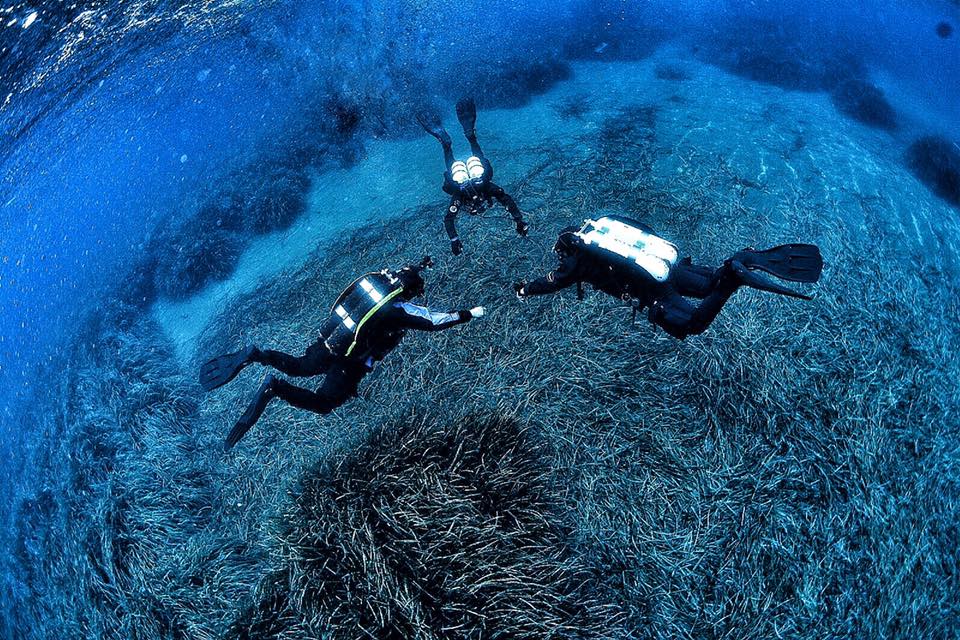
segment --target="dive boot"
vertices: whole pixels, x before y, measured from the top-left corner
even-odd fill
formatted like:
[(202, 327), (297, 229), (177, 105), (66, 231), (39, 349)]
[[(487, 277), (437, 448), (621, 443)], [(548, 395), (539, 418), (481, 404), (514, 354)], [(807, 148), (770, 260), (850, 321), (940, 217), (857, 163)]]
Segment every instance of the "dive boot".
[(468, 140), (476, 137), (475, 128), (477, 115), (475, 101), (471, 98), (463, 98), (456, 103), (456, 113), (459, 121), (463, 129), (465, 136)]
[(452, 140), (450, 136), (444, 128), (440, 119), (436, 114), (426, 113), (417, 113), (415, 116), (417, 121), (426, 132), (437, 139), (445, 147), (452, 146)]
[(823, 260), (819, 249), (816, 245), (795, 243), (781, 245), (762, 251), (748, 249), (738, 252), (730, 260), (739, 263), (748, 269), (756, 269), (764, 271), (781, 279), (795, 282), (814, 283), (819, 280), (823, 267)]
[(252, 362), (252, 357), (257, 348), (253, 346), (249, 346), (240, 351), (215, 357), (208, 361), (201, 367), (199, 375), (199, 382), (205, 391), (211, 391), (224, 385), (233, 380), (243, 368)]
[(271, 374), (266, 376), (258, 390), (254, 399), (230, 432), (225, 440), (224, 449), (228, 450), (238, 443), (260, 418), (270, 400), (275, 397), (274, 385), (277, 379)]

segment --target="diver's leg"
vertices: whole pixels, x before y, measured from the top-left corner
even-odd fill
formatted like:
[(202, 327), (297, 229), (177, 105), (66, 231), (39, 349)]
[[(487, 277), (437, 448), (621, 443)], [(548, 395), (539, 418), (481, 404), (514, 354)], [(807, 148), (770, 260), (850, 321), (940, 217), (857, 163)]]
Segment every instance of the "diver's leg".
[(303, 356), (296, 357), (280, 351), (255, 349), (251, 356), (251, 360), (274, 368), (288, 375), (296, 377), (306, 377), (318, 375), (326, 371), (330, 364), (332, 355), (320, 340), (309, 347)]
[(732, 286), (718, 286), (709, 294), (704, 299), (695, 309), (692, 315), (688, 328), (688, 335), (697, 335), (703, 333), (715, 319), (731, 296), (738, 288), (734, 285)]
[(692, 264), (689, 258), (685, 258), (675, 266), (671, 275), (671, 281), (680, 295), (702, 299), (711, 293), (713, 289), (712, 285), (716, 278), (717, 271), (708, 267)]
[(477, 157), (482, 160), (486, 159), (485, 158), (483, 151), (479, 143), (475, 131), (470, 135), (466, 136), (467, 139), (470, 145), (472, 155)]
[(467, 125), (464, 125), (464, 134), (470, 146), (472, 155), (475, 156), (485, 162), (485, 169), (492, 173), (486, 165), (486, 159), (483, 151), (479, 143), (475, 128), (472, 123), (468, 131)]
[(666, 330), (668, 334), (679, 339), (683, 339), (690, 335), (700, 335), (710, 326), (739, 285), (734, 275), (724, 273), (718, 279), (701, 303), (695, 307), (674, 291), (663, 297), (651, 306), (648, 316), (652, 322)]
[(475, 156), (482, 157), (482, 153), (476, 140), (476, 131), (475, 127), (476, 121), (476, 106), (473, 98), (463, 98), (456, 103), (456, 111), (458, 119), (461, 124), (465, 136), (471, 144), (471, 148)]
[(293, 385), (285, 381), (278, 380), (276, 384), (276, 392), (277, 396), (292, 406), (320, 414), (325, 414), (330, 412), (339, 405), (335, 405), (331, 403), (328, 397), (317, 392)]
[(445, 130), (439, 117), (435, 114), (418, 114), (416, 117), (419, 123), (426, 132), (437, 139), (440, 143), (443, 149), (445, 165), (447, 171), (455, 160), (452, 149), (452, 140), (449, 134)]
[(268, 404), (276, 395), (276, 388), (279, 381), (272, 375), (267, 375), (258, 390), (255, 396), (244, 413), (236, 423), (226, 438), (224, 448), (227, 450), (233, 447), (256, 423), (262, 415)]
[(441, 141), (444, 156), (445, 170), (448, 172), (455, 161), (455, 158), (452, 149), (452, 143), (447, 135), (446, 141), (442, 140)]
[(649, 320), (654, 324), (662, 328), (671, 336), (682, 340), (690, 334), (689, 328), (694, 310), (693, 306), (675, 292), (658, 300), (650, 306), (648, 313)]
[(354, 363), (337, 364), (331, 368), (323, 384), (317, 392), (298, 387), (271, 375), (266, 376), (252, 401), (226, 438), (225, 449), (230, 449), (257, 423), (271, 400), (277, 396), (294, 406), (321, 414), (329, 413), (355, 395), (360, 381), (367, 372), (366, 368)]
[(293, 385), (282, 380), (277, 380), (274, 384), (275, 395), (293, 406), (320, 414), (326, 414), (343, 405), (346, 401), (355, 396), (360, 382), (367, 372), (366, 368), (352, 363), (335, 365), (329, 370), (323, 384), (316, 392)]

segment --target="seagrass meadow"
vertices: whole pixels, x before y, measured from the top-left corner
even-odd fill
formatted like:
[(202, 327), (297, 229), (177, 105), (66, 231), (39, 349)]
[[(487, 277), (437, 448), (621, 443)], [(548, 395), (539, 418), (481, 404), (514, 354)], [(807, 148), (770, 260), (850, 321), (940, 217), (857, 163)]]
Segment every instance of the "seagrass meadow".
[[(517, 238), (505, 213), (459, 220), (467, 253), (454, 260), (440, 228), (441, 198), (320, 242), (303, 263), (224, 303), (185, 361), (152, 313), (115, 298), (91, 313), (61, 366), (45, 372), (55, 389), (29, 418), (44, 437), (32, 452), (30, 488), (19, 497), (11, 537), (8, 637), (178, 639), (447, 638), (952, 638), (960, 628), (960, 332), (956, 258), (903, 238), (898, 209), (957, 214), (920, 185), (879, 132), (839, 120), (829, 102), (764, 86), (747, 102), (737, 79), (688, 59), (669, 58), (621, 69), (660, 88), (603, 106), (575, 87), (541, 96), (535, 108), (578, 132), (527, 144), (507, 155), (504, 135), (489, 144), (504, 186), (531, 215), (531, 237)], [(741, 247), (805, 240), (819, 244), (828, 265), (810, 303), (742, 288), (705, 335), (680, 342), (671, 338), (619, 302), (588, 290), (581, 302), (572, 291), (520, 303), (510, 284), (545, 273), (555, 262), (549, 250), (558, 229), (601, 210), (641, 218), (698, 262), (715, 265)], [(311, 342), (337, 294), (359, 273), (416, 262), (428, 254), (438, 263), (427, 275), (426, 303), (440, 309), (487, 305), (488, 316), (442, 334), (411, 334), (363, 384), (358, 399), (321, 418), (276, 402), (238, 446), (225, 455), (221, 442), (265, 372), (252, 366), (225, 388), (204, 396), (195, 380), (201, 361), (250, 343), (300, 354)], [(702, 115), (719, 104), (741, 104), (737, 119), (754, 127), (749, 133)], [(767, 154), (751, 166), (738, 142), (747, 139)], [(876, 167), (876, 183), (849, 177), (862, 166)], [(871, 161), (837, 163), (839, 155)]]

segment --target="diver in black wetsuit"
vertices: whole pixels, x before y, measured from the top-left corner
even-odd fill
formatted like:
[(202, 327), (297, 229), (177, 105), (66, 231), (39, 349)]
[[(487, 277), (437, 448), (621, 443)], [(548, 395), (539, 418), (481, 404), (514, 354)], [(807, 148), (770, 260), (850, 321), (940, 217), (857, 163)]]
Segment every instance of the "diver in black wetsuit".
[(398, 346), (407, 330), (440, 331), (484, 316), (484, 307), (441, 313), (410, 303), (412, 299), (423, 294), (424, 282), (420, 273), (429, 263), (428, 257), (419, 265), (411, 265), (396, 272), (386, 271), (361, 277), (342, 293), (322, 330), (320, 339), (308, 348), (303, 356), (297, 357), (278, 351), (249, 346), (238, 352), (210, 359), (200, 370), (200, 384), (209, 391), (226, 384), (250, 363), (264, 364), (291, 376), (304, 377), (326, 374), (323, 384), (315, 391), (293, 385), (271, 374), (266, 376), (255, 397), (226, 439), (225, 449), (234, 446), (258, 420), (271, 399), (278, 397), (294, 406), (321, 414), (329, 413), (356, 395), (361, 380), (391, 351)]
[[(596, 220), (587, 220), (582, 227), (568, 227), (562, 231), (554, 248), (560, 259), (559, 267), (545, 276), (531, 282), (517, 282), (514, 287), (519, 299), (551, 293), (575, 284), (588, 283), (600, 291), (632, 303), (636, 310), (647, 308), (649, 320), (677, 339), (704, 333), (732, 294), (742, 285), (802, 299), (810, 298), (773, 282), (755, 271), (760, 270), (786, 280), (810, 283), (819, 281), (823, 264), (819, 249), (810, 244), (787, 244), (763, 251), (748, 249), (738, 252), (717, 269), (693, 264), (689, 257), (679, 261), (676, 246), (658, 237), (647, 225), (619, 216), (604, 216)], [(684, 296), (703, 300), (695, 307)]]
[(457, 115), (470, 146), (473, 155), (464, 162), (455, 159), (452, 148), (452, 140), (436, 116), (417, 115), (418, 121), (424, 129), (441, 143), (444, 155), (445, 168), (443, 190), (452, 197), (444, 219), (444, 225), (451, 242), (451, 249), (454, 255), (460, 255), (464, 247), (458, 236), (455, 225), (456, 216), (463, 210), (472, 215), (481, 214), (496, 199), (511, 215), (516, 225), (517, 233), (522, 236), (528, 235), (529, 226), (515, 200), (499, 186), (492, 182), (494, 168), (484, 154), (478, 142), (475, 129), (476, 109), (474, 101), (470, 98), (460, 99), (456, 106)]

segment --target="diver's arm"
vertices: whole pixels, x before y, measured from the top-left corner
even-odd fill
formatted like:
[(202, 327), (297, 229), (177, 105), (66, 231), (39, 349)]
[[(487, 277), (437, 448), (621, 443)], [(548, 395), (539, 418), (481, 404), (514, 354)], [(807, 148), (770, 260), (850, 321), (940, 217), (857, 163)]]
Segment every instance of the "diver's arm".
[(522, 283), (517, 292), (520, 297), (550, 294), (575, 284), (580, 280), (578, 272), (578, 261), (576, 256), (568, 256), (563, 258), (556, 269), (545, 276), (527, 283)]
[(444, 217), (444, 226), (450, 240), (452, 242), (458, 239), (457, 231), (455, 224), (455, 220), (460, 210), (461, 204), (458, 197), (452, 197)]
[(454, 196), (450, 201), (448, 208), (444, 217), (444, 226), (451, 243), (451, 249), (454, 255), (458, 255), (462, 252), (463, 246), (461, 241), (459, 240), (455, 224), (455, 221), (461, 207), (461, 202), (459, 196)]
[(482, 307), (476, 307), (470, 310), (464, 310), (445, 312), (435, 312), (425, 307), (407, 302), (395, 302), (392, 306), (391, 315), (398, 326), (404, 329), (411, 329), (425, 331), (441, 331), (468, 322), (474, 318), (482, 316), (484, 312)]
[(513, 198), (501, 187), (491, 182), (489, 186), (491, 196), (492, 195), (503, 206), (504, 206), (514, 219), (516, 221), (522, 221), (522, 212)]

